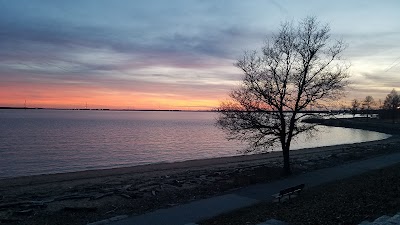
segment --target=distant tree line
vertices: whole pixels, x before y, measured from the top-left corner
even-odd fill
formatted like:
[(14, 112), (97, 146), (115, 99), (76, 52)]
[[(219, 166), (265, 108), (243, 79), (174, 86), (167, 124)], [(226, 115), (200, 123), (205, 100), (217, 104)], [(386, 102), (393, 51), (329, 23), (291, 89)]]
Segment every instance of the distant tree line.
[(381, 100), (375, 101), (372, 96), (367, 96), (362, 100), (354, 99), (351, 103), (350, 110), (354, 117), (356, 114), (360, 114), (364, 115), (367, 119), (371, 117), (372, 114), (377, 114), (380, 119), (391, 119), (394, 123), (400, 116), (400, 96), (394, 88), (386, 97), (383, 103)]

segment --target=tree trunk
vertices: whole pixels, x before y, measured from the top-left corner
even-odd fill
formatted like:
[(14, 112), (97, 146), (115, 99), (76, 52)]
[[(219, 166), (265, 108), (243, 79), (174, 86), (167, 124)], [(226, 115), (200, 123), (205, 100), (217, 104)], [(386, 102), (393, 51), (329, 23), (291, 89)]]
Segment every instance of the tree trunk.
[(289, 155), (289, 149), (288, 147), (284, 147), (283, 149), (282, 147), (283, 152), (284, 164), (283, 170), (283, 174), (286, 176), (291, 175), (292, 172), (291, 171)]

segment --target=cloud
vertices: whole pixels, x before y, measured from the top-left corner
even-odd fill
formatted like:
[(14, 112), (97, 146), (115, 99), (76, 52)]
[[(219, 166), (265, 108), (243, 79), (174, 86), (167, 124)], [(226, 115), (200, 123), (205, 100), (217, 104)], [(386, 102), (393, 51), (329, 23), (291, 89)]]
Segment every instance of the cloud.
[[(102, 54), (110, 54), (106, 58), (114, 63), (119, 64), (113, 57), (126, 57), (121, 61), (130, 60), (138, 62), (137, 65), (158, 65), (163, 64), (179, 66), (195, 66), (198, 64), (204, 64), (206, 58), (232, 59), (233, 56), (232, 51), (237, 51), (236, 45), (243, 40), (243, 33), (250, 33), (234, 27), (219, 30), (204, 34), (191, 35), (180, 33), (175, 33), (171, 35), (163, 35), (151, 38), (144, 42), (139, 41), (147, 37), (133, 34), (131, 35), (137, 38), (130, 38), (129, 32), (114, 30), (109, 28), (105, 29), (98, 27), (74, 27), (67, 24), (60, 23), (50, 24), (41, 24), (36, 26), (19, 24), (13, 26), (0, 22), (0, 26), (4, 32), (0, 35), (0, 46), (3, 50), (0, 54), (0, 62), (13, 60), (25, 63), (53, 61), (66, 61), (69, 63), (84, 64), (89, 65), (85, 61), (84, 55), (92, 55), (91, 63), (95, 64), (96, 69), (100, 69), (93, 59), (100, 60), (105, 64), (110, 63), (101, 59)], [(109, 68), (113, 66), (109, 65), (103, 68)], [(82, 53), (82, 58), (78, 55)], [(75, 56), (78, 56), (79, 61)], [(137, 33), (144, 33), (140, 31)]]
[(367, 73), (363, 73), (362, 75), (366, 82), (373, 84), (379, 84), (383, 86), (388, 87), (399, 86), (400, 84), (400, 78), (397, 73), (392, 73), (386, 72), (382, 71), (384, 72)]
[(200, 96), (205, 97), (225, 95), (241, 77), (240, 72), (233, 67), (232, 51), (230, 45), (238, 45), (243, 40), (243, 36), (260, 35), (234, 27), (221, 29), (208, 35), (200, 34), (196, 35), (180, 33), (165, 35), (155, 36), (144, 42), (138, 40), (146, 38), (138, 36), (140, 32), (132, 38), (128, 37), (129, 32), (111, 29), (103, 29), (96, 27), (73, 26), (55, 21), (58, 23), (22, 24), (6, 24), (0, 23), (7, 35), (0, 35), (0, 48), (5, 49), (0, 54), (0, 76), (3, 80), (12, 74), (14, 83), (28, 83), (33, 86), (56, 86), (96, 88), (117, 91), (128, 91), (145, 94), (156, 93), (160, 95), (169, 93), (173, 93), (183, 98), (187, 96)]
[[(136, 2), (119, 0), (115, 1), (50, 1), (31, 2), (22, 0), (14, 2), (0, 0), (0, 78), (3, 82), (0, 87), (4, 89), (6, 85), (27, 84), (41, 88), (46, 86), (92, 88), (98, 88), (108, 93), (123, 91), (129, 91), (149, 95), (153, 92), (157, 95), (168, 94), (176, 96), (208, 96), (205, 90), (215, 96), (226, 96), (228, 91), (241, 79), (241, 72), (232, 65), (246, 50), (260, 49), (265, 38), (272, 31), (276, 31), (280, 23), (287, 19), (302, 19), (306, 13), (314, 12), (324, 21), (332, 19), (334, 38), (340, 35), (350, 44), (345, 54), (353, 63), (354, 81), (366, 86), (375, 84), (383, 87), (399, 83), (394, 73), (398, 73), (398, 65), (381, 75), (382, 71), (389, 66), (398, 55), (398, 43), (399, 38), (397, 13), (393, 4), (384, 16), (374, 8), (387, 9), (381, 5), (373, 4), (365, 9), (358, 10), (359, 4), (353, 3), (347, 8), (340, 7), (344, 2), (333, 5), (317, 2), (311, 5), (296, 2), (266, 1), (196, 1), (142, 1)], [(365, 15), (365, 10), (369, 16), (367, 20), (375, 26), (350, 19), (354, 15)]]

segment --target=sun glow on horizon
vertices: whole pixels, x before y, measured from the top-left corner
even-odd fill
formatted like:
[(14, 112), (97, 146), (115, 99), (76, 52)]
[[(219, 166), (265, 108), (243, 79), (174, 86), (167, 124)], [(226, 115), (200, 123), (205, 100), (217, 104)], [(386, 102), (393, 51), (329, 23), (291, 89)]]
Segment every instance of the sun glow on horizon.
[(135, 109), (140, 110), (144, 109), (167, 110), (171, 110), (175, 109), (182, 110), (209, 110), (219, 106), (219, 101), (212, 97), (206, 98), (202, 97), (161, 94), (155, 94), (137, 93), (133, 91), (118, 91), (80, 88), (68, 88), (64, 87), (56, 88), (45, 87), (41, 92), (42, 87), (32, 87), (28, 85), (25, 87), (21, 86), (8, 89), (0, 89), (0, 106), (17, 107), (24, 107), (25, 103), (27, 107), (40, 108), (66, 108), (71, 109), (88, 107), (89, 108), (129, 109)]

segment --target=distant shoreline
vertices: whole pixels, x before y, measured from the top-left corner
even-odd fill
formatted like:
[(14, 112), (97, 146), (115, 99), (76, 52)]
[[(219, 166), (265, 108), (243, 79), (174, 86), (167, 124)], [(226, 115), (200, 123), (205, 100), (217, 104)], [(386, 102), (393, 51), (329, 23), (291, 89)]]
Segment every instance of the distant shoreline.
[(192, 110), (172, 109), (138, 109), (108, 108), (57, 108), (37, 107), (14, 107), (0, 106), (0, 110), (51, 110), (57, 110), (76, 111), (74, 110), (81, 111), (134, 111), (145, 112), (149, 111), (162, 112), (218, 112), (218, 110)]
[[(174, 109), (138, 109), (110, 108), (59, 108), (37, 107), (16, 107), (0, 106), (0, 110), (3, 109), (25, 110), (64, 110), (68, 111), (72, 110), (72, 111), (76, 110), (81, 111), (129, 111), (150, 112), (154, 111), (155, 112), (219, 112), (219, 110), (217, 109), (204, 110)], [(341, 114), (345, 113), (349, 114), (350, 113), (343, 110), (315, 110), (309, 111), (305, 110), (304, 113), (327, 114)], [(373, 111), (372, 111), (371, 113), (377, 113)]]
[(323, 119), (309, 119), (304, 122), (315, 123), (321, 125), (336, 127), (351, 128), (378, 132), (393, 135), (400, 135), (400, 128), (399, 124), (394, 124), (390, 122), (384, 121), (382, 120), (362, 117), (360, 118), (345, 118)]
[[(184, 110), (178, 110), (174, 109), (170, 110), (166, 110), (146, 109), (137, 109), (139, 110), (131, 109), (120, 109), (100, 108), (46, 108), (36, 107), (38, 108), (32, 107), (0, 107), (0, 109), (20, 110), (64, 110), (68, 111), (72, 110), (72, 111), (76, 110), (81, 111), (170, 111), (174, 112), (179, 111), (186, 111)], [(204, 112), (208, 112), (208, 111), (204, 111)], [(209, 112), (213, 112), (211, 111), (209, 111)]]

